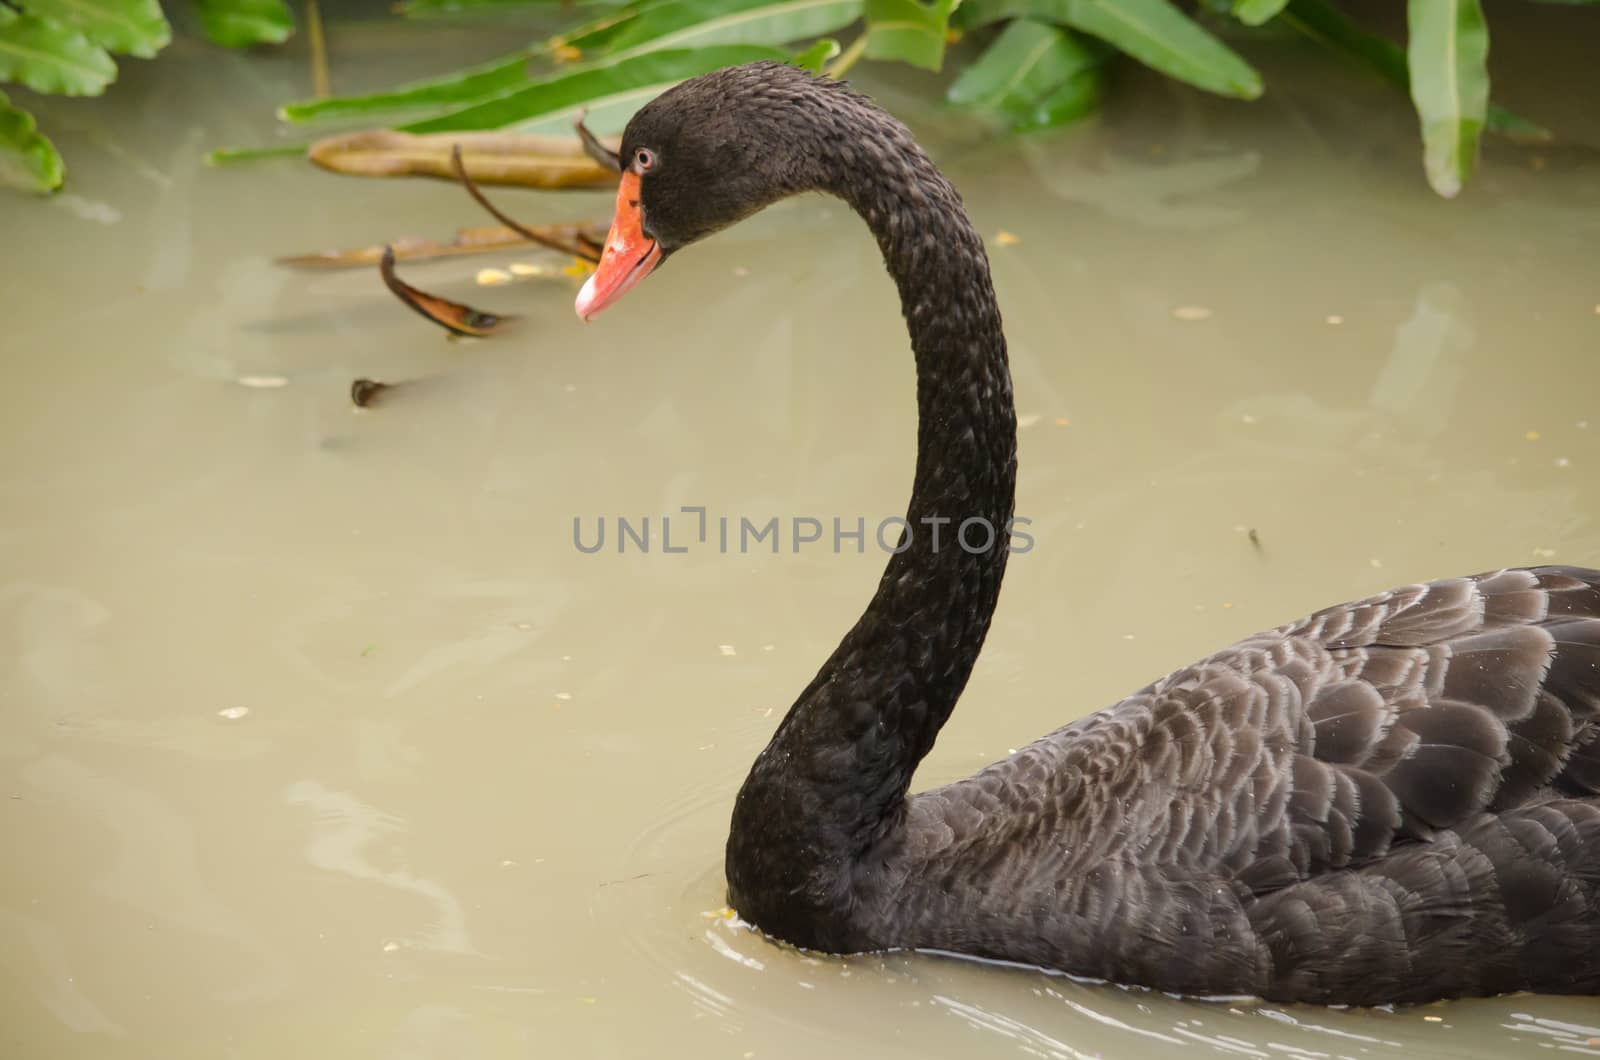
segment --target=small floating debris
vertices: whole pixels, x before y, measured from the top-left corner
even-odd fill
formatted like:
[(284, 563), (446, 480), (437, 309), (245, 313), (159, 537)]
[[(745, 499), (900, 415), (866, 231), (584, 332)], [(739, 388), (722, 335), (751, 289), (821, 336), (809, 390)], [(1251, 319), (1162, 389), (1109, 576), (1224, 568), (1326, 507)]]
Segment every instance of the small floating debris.
[(1569, 458), (1565, 457), (1561, 457), (1554, 460), (1554, 465), (1558, 468), (1566, 468), (1570, 466), (1571, 462)]
[(568, 692), (558, 692), (554, 694), (556, 699), (564, 702), (573, 700), (572, 694)]
[(249, 388), (258, 389), (275, 389), (286, 387), (290, 381), (287, 377), (278, 375), (249, 375), (240, 377), (236, 380), (239, 385)]
[(1541, 438), (1540, 432), (1535, 430), (1528, 430), (1524, 436), (1525, 440), (1529, 442), (1538, 442)]
[(529, 263), (518, 262), (509, 264), (508, 269), (513, 276), (523, 278), (554, 275), (556, 271), (547, 267)]
[(497, 268), (482, 268), (477, 273), (475, 279), (478, 286), (498, 286), (512, 282), (514, 276), (509, 271)]
[(997, 232), (995, 241), (998, 246), (1010, 246), (1015, 245), (1021, 242), (1020, 237), (1013, 233), (1007, 230), (1002, 229)]
[(393, 385), (365, 378), (359, 378), (352, 382), (350, 390), (350, 397), (353, 404), (356, 408), (363, 409), (370, 407), (377, 401), (384, 392), (393, 389)]
[(1344, 317), (1339, 314), (1328, 314), (1324, 319), (1326, 324), (1331, 325), (1341, 325), (1344, 321)]
[(1184, 305), (1173, 308), (1172, 315), (1175, 319), (1192, 322), (1203, 321), (1209, 319), (1213, 316), (1213, 310), (1209, 307), (1198, 305)]
[(1554, 558), (1557, 554), (1555, 549), (1540, 547), (1535, 547), (1532, 551), (1534, 557), (1544, 559)]
[(515, 318), (499, 316), (429, 294), (411, 286), (399, 279), (394, 270), (395, 257), (391, 248), (386, 247), (378, 268), (385, 284), (397, 298), (420, 315), (455, 334), (471, 337), (485, 337), (498, 331)]
[(1368, 561), (1370, 566), (1375, 569), (1381, 569), (1383, 565), (1382, 561), (1377, 558), (1372, 558)]
[(1033, 413), (1018, 415), (1017, 424), (1020, 429), (1026, 429), (1035, 426), (1042, 418), (1041, 414)]
[(1071, 422), (1069, 418), (1065, 417), (1058, 417), (1053, 421), (1055, 426), (1063, 427), (1070, 426)]
[(737, 652), (734, 646), (730, 644), (722, 644), (718, 646), (720, 654), (727, 657), (736, 656)]
[(249, 708), (244, 706), (235, 706), (227, 708), (218, 711), (218, 715), (224, 719), (235, 720), (245, 717), (249, 712)]

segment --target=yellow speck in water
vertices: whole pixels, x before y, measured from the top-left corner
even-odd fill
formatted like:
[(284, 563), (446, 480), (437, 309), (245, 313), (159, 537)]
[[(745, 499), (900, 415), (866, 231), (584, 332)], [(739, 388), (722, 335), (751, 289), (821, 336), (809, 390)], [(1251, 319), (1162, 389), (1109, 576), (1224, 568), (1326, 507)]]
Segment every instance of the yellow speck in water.
[(1325, 323), (1332, 325), (1341, 325), (1344, 321), (1344, 317), (1339, 314), (1330, 314), (1325, 317)]
[(1176, 319), (1184, 321), (1203, 321), (1212, 317), (1213, 311), (1210, 307), (1195, 305), (1185, 305), (1176, 307), (1172, 311), (1172, 316)]
[(996, 235), (996, 243), (1000, 246), (1011, 246), (1020, 243), (1020, 237), (1010, 231), (1002, 229)]
[(598, 998), (590, 996), (578, 997), (578, 1000), (582, 1003), (590, 1005), (597, 1004)]
[(730, 920), (734, 918), (736, 914), (734, 908), (726, 906), (721, 909), (720, 914), (721, 918), (725, 920)]
[(1432, 1022), (1442, 1022), (1444, 1017), (1433, 1015), (1427, 1015), (1423, 1017), (1425, 1021)]
[(1070, 426), (1070, 419), (1066, 417), (1059, 417), (1054, 420), (1054, 424), (1057, 426)]
[(1535, 430), (1530, 430), (1525, 433), (1524, 437), (1526, 441), (1533, 442), (1538, 442), (1541, 438), (1541, 433)]
[(1231, 602), (1225, 602), (1221, 605), (1223, 609), (1232, 609), (1235, 605)]
[(580, 258), (574, 258), (572, 262), (562, 270), (565, 275), (584, 278), (594, 271), (595, 267), (593, 263)]
[(520, 277), (530, 277), (545, 274), (548, 270), (544, 267), (527, 263), (517, 262), (509, 265), (509, 271), (514, 275)]
[(483, 268), (476, 273), (476, 283), (481, 286), (493, 286), (502, 285), (512, 281), (512, 274), (502, 269), (492, 268)]

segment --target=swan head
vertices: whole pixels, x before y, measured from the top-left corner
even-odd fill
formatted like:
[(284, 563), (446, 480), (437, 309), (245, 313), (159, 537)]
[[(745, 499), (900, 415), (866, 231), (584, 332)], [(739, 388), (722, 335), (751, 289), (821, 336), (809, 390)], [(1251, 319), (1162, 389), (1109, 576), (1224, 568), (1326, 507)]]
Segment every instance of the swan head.
[(626, 126), (619, 153), (622, 171), (613, 221), (598, 266), (581, 291), (574, 308), (585, 321), (612, 304), (679, 249), (731, 225), (784, 197), (821, 186), (820, 148), (828, 133), (839, 134), (821, 105), (845, 89), (783, 62), (760, 62), (716, 71), (684, 82), (644, 106)]

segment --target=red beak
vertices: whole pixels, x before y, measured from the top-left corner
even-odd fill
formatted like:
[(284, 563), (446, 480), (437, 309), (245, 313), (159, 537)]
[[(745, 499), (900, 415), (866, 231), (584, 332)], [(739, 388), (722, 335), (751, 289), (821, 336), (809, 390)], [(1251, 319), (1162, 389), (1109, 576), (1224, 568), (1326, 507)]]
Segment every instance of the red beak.
[(637, 173), (626, 170), (622, 175), (613, 220), (600, 261), (578, 295), (575, 306), (578, 316), (587, 321), (617, 300), (655, 268), (663, 256), (659, 246), (643, 234), (640, 206), (640, 179)]

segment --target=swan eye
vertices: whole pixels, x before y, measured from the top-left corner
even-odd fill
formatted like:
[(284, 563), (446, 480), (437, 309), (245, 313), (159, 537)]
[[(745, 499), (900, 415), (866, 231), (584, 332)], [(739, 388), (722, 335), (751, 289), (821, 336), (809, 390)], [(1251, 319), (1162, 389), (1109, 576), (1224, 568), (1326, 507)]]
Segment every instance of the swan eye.
[(635, 165), (638, 170), (642, 172), (650, 169), (655, 165), (655, 157), (653, 152), (646, 148), (639, 148), (635, 154)]

